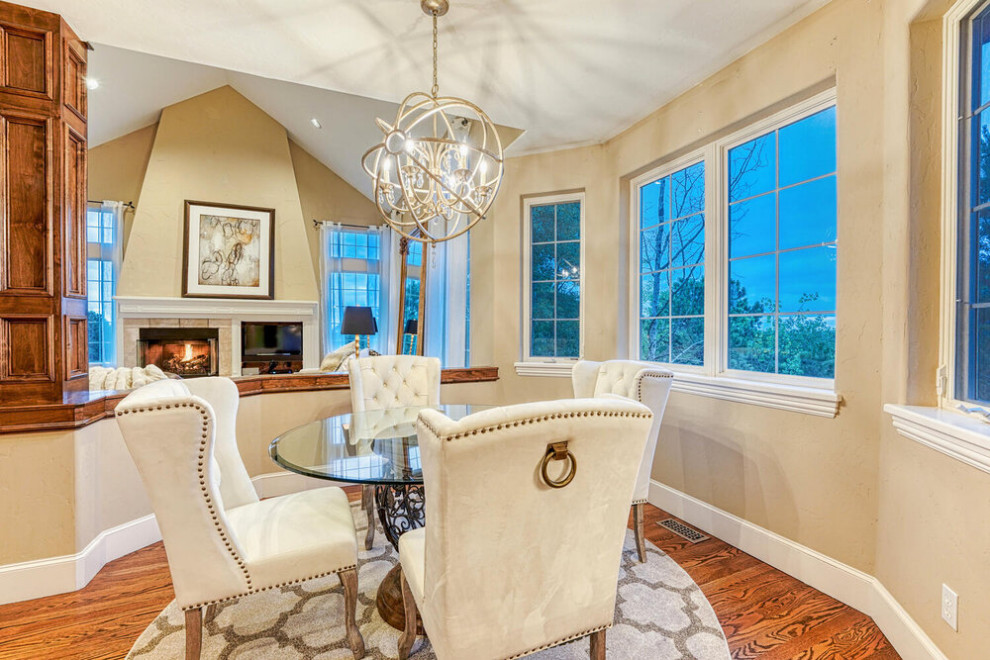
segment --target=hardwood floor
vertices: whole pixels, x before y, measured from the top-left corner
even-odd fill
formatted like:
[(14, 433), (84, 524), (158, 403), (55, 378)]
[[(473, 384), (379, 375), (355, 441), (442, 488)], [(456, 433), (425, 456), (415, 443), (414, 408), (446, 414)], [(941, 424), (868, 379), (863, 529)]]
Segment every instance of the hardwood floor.
[[(861, 659), (890, 660), (900, 658), (870, 618), (713, 537), (695, 545), (655, 524), (670, 515), (648, 504), (646, 508), (646, 537), (669, 555), (693, 577), (712, 605), (725, 632), (734, 659), (857, 660)], [(106, 660), (123, 658), (138, 636), (173, 597), (163, 545), (159, 542), (108, 564), (82, 591), (0, 607), (0, 660)], [(359, 490), (349, 494), (353, 499), (360, 496)]]

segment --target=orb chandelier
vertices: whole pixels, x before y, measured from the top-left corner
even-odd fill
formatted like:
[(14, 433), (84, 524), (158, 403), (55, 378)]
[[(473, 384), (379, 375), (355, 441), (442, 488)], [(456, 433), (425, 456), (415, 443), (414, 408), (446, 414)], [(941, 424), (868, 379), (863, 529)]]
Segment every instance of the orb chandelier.
[(449, 10), (448, 0), (421, 0), (421, 8), (433, 21), (433, 85), (430, 93), (415, 92), (404, 98), (392, 125), (380, 118), (376, 121), (384, 136), (382, 142), (368, 150), (362, 158), (362, 166), (374, 182), (374, 200), (385, 222), (406, 238), (426, 243), (435, 243), (453, 239), (467, 232), (485, 217), (496, 196), (504, 171), (502, 144), (494, 124), (484, 111), (468, 100), (438, 95), (437, 20)]

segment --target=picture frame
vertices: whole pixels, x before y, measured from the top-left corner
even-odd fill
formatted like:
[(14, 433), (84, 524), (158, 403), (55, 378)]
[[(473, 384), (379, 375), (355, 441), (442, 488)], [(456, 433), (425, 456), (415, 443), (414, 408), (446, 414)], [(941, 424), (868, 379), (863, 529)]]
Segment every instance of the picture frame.
[(240, 205), (186, 200), (184, 206), (183, 260), (182, 267), (182, 297), (209, 298), (274, 299), (274, 243), (275, 209)]

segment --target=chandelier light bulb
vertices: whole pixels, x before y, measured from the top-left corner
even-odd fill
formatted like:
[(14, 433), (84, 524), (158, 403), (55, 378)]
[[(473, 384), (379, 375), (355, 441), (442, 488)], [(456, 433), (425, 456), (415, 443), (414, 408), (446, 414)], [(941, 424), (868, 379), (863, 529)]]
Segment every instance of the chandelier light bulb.
[[(475, 104), (461, 98), (440, 96), (437, 81), (437, 18), (447, 13), (449, 0), (421, 0), (422, 10), (433, 19), (434, 41), (433, 86), (430, 93), (414, 92), (404, 99), (392, 124), (380, 118), (375, 121), (383, 134), (383, 141), (367, 151), (362, 160), (363, 167), (374, 183), (374, 200), (384, 220), (402, 236), (416, 241), (434, 243), (452, 239), (465, 233), (486, 216), (496, 196), (504, 171), (503, 149), (496, 127), (487, 114)], [(456, 140), (454, 126), (464, 129), (464, 140)], [(395, 161), (396, 181), (390, 179), (393, 157)]]

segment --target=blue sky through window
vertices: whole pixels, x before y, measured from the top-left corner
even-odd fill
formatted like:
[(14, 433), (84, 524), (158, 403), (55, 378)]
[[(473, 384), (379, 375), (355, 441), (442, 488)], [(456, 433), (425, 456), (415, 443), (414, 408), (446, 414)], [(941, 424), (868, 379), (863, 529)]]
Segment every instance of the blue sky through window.
[(731, 369), (827, 378), (834, 376), (834, 344), (836, 297), (836, 112), (833, 106), (736, 146), (728, 153), (729, 245), (728, 302), (729, 306), (728, 365)]
[(700, 162), (651, 181), (640, 186), (640, 291), (640, 342), (639, 351), (640, 359), (687, 365), (702, 365), (704, 356), (705, 216), (705, 164)]
[(113, 299), (115, 294), (116, 276), (112, 255), (115, 232), (113, 213), (102, 211), (100, 206), (92, 206), (87, 209), (86, 223), (87, 242), (92, 249), (88, 250), (89, 254), (101, 256), (87, 259), (87, 314), (89, 363), (95, 365), (112, 365), (116, 362), (115, 349), (115, 313)]
[(536, 205), (530, 206), (530, 267), (531, 271), (530, 314), (530, 357), (580, 358), (581, 240), (581, 202), (571, 201), (565, 203)]

